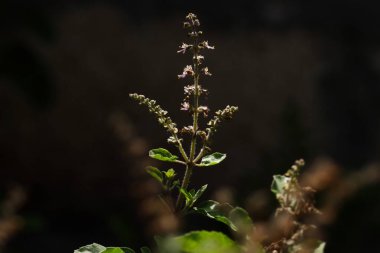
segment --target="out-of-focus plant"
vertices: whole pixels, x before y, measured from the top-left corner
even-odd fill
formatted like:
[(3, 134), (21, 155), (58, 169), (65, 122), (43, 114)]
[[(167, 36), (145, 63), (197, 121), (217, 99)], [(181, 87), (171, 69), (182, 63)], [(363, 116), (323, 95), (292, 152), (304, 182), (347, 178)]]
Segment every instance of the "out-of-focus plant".
[(4, 252), (2, 251), (10, 239), (14, 236), (23, 228), (24, 224), (24, 219), (20, 216), (17, 213), (22, 206), (23, 206), (26, 199), (26, 195), (25, 191), (22, 187), (18, 186), (14, 186), (14, 187), (10, 189), (7, 193), (6, 198), (1, 202), (0, 213), (0, 252)]
[[(259, 236), (253, 223), (246, 210), (240, 207), (234, 207), (227, 203), (220, 203), (211, 199), (198, 205), (198, 201), (207, 188), (207, 184), (197, 189), (189, 189), (190, 183), (193, 172), (200, 167), (214, 166), (222, 162), (226, 157), (226, 153), (212, 152), (211, 141), (218, 128), (223, 121), (231, 119), (238, 109), (236, 106), (227, 106), (223, 109), (216, 111), (213, 117), (208, 121), (205, 129), (201, 128), (200, 120), (210, 115), (210, 110), (208, 106), (201, 103), (201, 99), (209, 93), (201, 83), (204, 76), (211, 76), (208, 67), (203, 66), (204, 62), (203, 50), (213, 50), (214, 46), (209, 45), (208, 41), (201, 39), (203, 33), (199, 30), (200, 22), (196, 15), (191, 13), (186, 16), (184, 26), (192, 42), (182, 43), (177, 53), (190, 53), (192, 57), (192, 64), (186, 66), (178, 78), (192, 78), (192, 83), (184, 87), (185, 97), (181, 104), (181, 109), (189, 114), (192, 118), (192, 124), (181, 128), (168, 116), (168, 112), (161, 107), (156, 101), (136, 93), (130, 94), (131, 98), (147, 108), (157, 119), (160, 125), (164, 127), (169, 134), (168, 143), (176, 147), (178, 154), (174, 154), (168, 150), (160, 147), (149, 151), (149, 157), (163, 162), (181, 164), (184, 168), (184, 175), (180, 181), (177, 177), (177, 173), (173, 168), (161, 169), (151, 166), (147, 168), (147, 172), (162, 185), (163, 194), (159, 197), (164, 206), (179, 218), (192, 213), (200, 214), (225, 224), (233, 231), (236, 236), (235, 241), (219, 231), (194, 231), (178, 236), (172, 236), (156, 237), (157, 246), (156, 251), (163, 253), (175, 253), (179, 252), (194, 253), (208, 253), (269, 252), (274, 253), (323, 252), (324, 243), (318, 241), (306, 235), (308, 231), (313, 229), (315, 225), (305, 224), (299, 218), (305, 213), (319, 213), (313, 204), (312, 189), (300, 186), (298, 182), (299, 171), (303, 164), (302, 160), (297, 161), (285, 175), (275, 175), (272, 185), (272, 190), (275, 194), (280, 204), (273, 219), (286, 222), (285, 231), (273, 242), (271, 237)], [(91, 244), (76, 250), (75, 253), (125, 253), (136, 252), (129, 248), (107, 247), (96, 244)], [(151, 252), (149, 248), (143, 247), (139, 250), (143, 253)], [(176, 201), (171, 201), (171, 197), (175, 197)], [(189, 145), (187, 150), (185, 143)]]

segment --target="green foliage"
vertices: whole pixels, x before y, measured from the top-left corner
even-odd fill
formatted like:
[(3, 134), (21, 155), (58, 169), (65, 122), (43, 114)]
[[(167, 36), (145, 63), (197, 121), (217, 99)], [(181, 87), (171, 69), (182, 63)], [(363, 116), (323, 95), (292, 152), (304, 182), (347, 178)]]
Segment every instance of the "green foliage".
[(185, 208), (186, 210), (192, 207), (199, 198), (200, 198), (207, 188), (208, 185), (203, 185), (200, 189), (196, 191), (193, 189), (189, 191), (185, 190), (184, 188), (180, 188), (180, 194), (182, 194), (185, 198)]
[(214, 219), (225, 224), (235, 231), (241, 233), (247, 233), (253, 229), (253, 225), (252, 221), (247, 212), (247, 211), (240, 207), (233, 207), (228, 204), (220, 204), (218, 201), (209, 200), (202, 203), (198, 206), (193, 208), (195, 212), (206, 216), (212, 219)]
[(103, 246), (95, 243), (89, 245), (87, 245), (80, 248), (74, 251), (74, 253), (89, 253), (87, 252), (94, 253), (101, 253), (105, 251), (106, 249), (107, 248)]
[(224, 253), (237, 253), (241, 252), (239, 245), (222, 233), (213, 231), (194, 231), (184, 235), (176, 237), (168, 238), (160, 241), (159, 246), (159, 252), (164, 253)]
[(176, 187), (179, 185), (179, 180), (174, 180), (176, 173), (173, 168), (166, 170), (168, 171), (161, 171), (157, 168), (152, 166), (148, 166), (146, 169), (147, 173), (150, 175), (160, 183), (164, 190), (165, 191), (171, 191)]
[[(157, 101), (136, 93), (131, 93), (130, 97), (141, 105), (146, 106), (151, 113), (155, 116), (158, 121), (170, 134), (168, 141), (169, 144), (173, 144), (178, 150), (180, 157), (172, 154), (168, 150), (161, 148), (150, 150), (149, 155), (150, 157), (161, 161), (178, 163), (184, 165), (185, 171), (177, 197), (175, 212), (182, 213), (194, 204), (202, 192), (198, 192), (198, 196), (190, 191), (187, 191), (189, 186), (194, 167), (203, 167), (217, 165), (226, 158), (226, 154), (216, 153), (206, 155), (211, 149), (211, 138), (223, 121), (231, 119), (238, 109), (236, 106), (231, 106), (227, 105), (223, 110), (217, 110), (213, 116), (207, 123), (207, 127), (202, 129), (200, 126), (201, 115), (204, 119), (210, 116), (210, 108), (206, 105), (202, 105), (200, 98), (208, 93), (207, 89), (200, 85), (201, 78), (212, 75), (209, 71), (208, 67), (204, 66), (204, 60), (203, 51), (215, 49), (206, 40), (202, 40), (203, 33), (200, 29), (200, 22), (196, 15), (189, 13), (186, 17), (184, 26), (191, 41), (186, 43), (182, 43), (177, 52), (182, 54), (191, 53), (191, 64), (184, 67), (182, 74), (177, 75), (179, 79), (186, 78), (191, 78), (193, 82), (184, 87), (184, 98), (180, 109), (187, 112), (192, 117), (192, 124), (179, 129), (174, 121), (168, 116), (168, 112), (159, 105)], [(163, 184), (165, 190), (171, 191), (173, 188), (163, 183), (164, 179), (161, 174), (152, 169), (147, 172)], [(183, 145), (183, 138), (189, 138), (189, 148), (187, 152)]]
[[(178, 150), (178, 156), (163, 148), (149, 150), (149, 157), (161, 161), (181, 164), (185, 169), (181, 183), (175, 179), (176, 171), (171, 168), (165, 171), (151, 166), (146, 169), (147, 173), (161, 184), (163, 191), (163, 197), (159, 196), (161, 200), (171, 212), (179, 217), (189, 213), (197, 213), (226, 224), (239, 237), (239, 244), (222, 233), (213, 231), (193, 231), (180, 236), (174, 236), (156, 240), (158, 253), (233, 253), (248, 252), (249, 246), (254, 246), (251, 252), (270, 253), (274, 252), (283, 253), (295, 253), (304, 252), (323, 253), (325, 243), (313, 240), (305, 244), (304, 233), (310, 226), (297, 220), (297, 215), (316, 210), (310, 202), (310, 198), (306, 198), (307, 189), (299, 186), (297, 179), (300, 169), (304, 164), (303, 160), (298, 160), (285, 175), (274, 175), (271, 190), (275, 195), (280, 204), (274, 218), (280, 213), (285, 213), (293, 218), (292, 229), (293, 234), (279, 238), (265, 246), (261, 241), (256, 241), (251, 235), (256, 231), (253, 223), (247, 211), (240, 207), (234, 207), (227, 203), (223, 204), (212, 200), (208, 200), (195, 207), (194, 206), (207, 188), (207, 184), (197, 190), (193, 189), (188, 190), (193, 170), (197, 167), (205, 167), (217, 165), (225, 159), (227, 155), (217, 152), (207, 155), (211, 150), (211, 139), (222, 122), (232, 118), (237, 111), (237, 107), (228, 105), (222, 110), (217, 110), (210, 120), (206, 123), (207, 127), (202, 129), (199, 122), (203, 118), (208, 118), (210, 111), (208, 106), (200, 104), (200, 97), (208, 93), (206, 89), (200, 85), (200, 78), (211, 75), (207, 67), (203, 66), (204, 62), (203, 50), (215, 48), (200, 39), (203, 33), (199, 29), (200, 23), (196, 15), (191, 13), (186, 16), (184, 25), (192, 42), (182, 44), (178, 53), (191, 53), (192, 64), (185, 67), (178, 78), (192, 78), (192, 83), (184, 87), (184, 97), (181, 109), (191, 115), (192, 124), (179, 129), (175, 122), (168, 116), (168, 112), (161, 107), (156, 101), (139, 94), (134, 93), (129, 96), (141, 105), (146, 106), (159, 122), (169, 133), (168, 143), (174, 145)], [(105, 247), (98, 244), (91, 244), (78, 249), (73, 253), (136, 253), (131, 248)], [(140, 248), (141, 253), (151, 253), (150, 249), (146, 247)], [(176, 194), (177, 200), (175, 205), (169, 198)], [(189, 144), (188, 150), (183, 147), (183, 143)], [(189, 138), (185, 143), (184, 138)]]
[(201, 163), (197, 166), (211, 166), (216, 165), (223, 161), (226, 157), (226, 154), (222, 154), (222, 153), (217, 152), (210, 155), (204, 156), (201, 161)]
[(124, 248), (124, 250), (120, 248), (115, 247), (113, 248), (114, 247), (109, 248), (111, 247), (107, 248), (104, 252), (103, 250), (103, 253), (135, 253), (132, 249), (126, 248)]
[(169, 169), (168, 171), (164, 172), (167, 179), (171, 179), (175, 177), (176, 173), (175, 173), (174, 169)]
[(149, 156), (152, 158), (162, 161), (171, 162), (175, 162), (178, 158), (178, 157), (172, 154), (167, 150), (163, 148), (156, 148), (158, 149), (153, 149), (149, 151)]
[[(122, 248), (118, 247), (105, 247), (101, 245), (94, 243), (86, 246), (84, 246), (74, 251), (74, 253), (135, 253), (135, 251), (129, 248), (125, 247)], [(142, 253), (146, 253), (144, 252), (142, 251)]]
[(151, 166), (148, 166), (146, 170), (149, 175), (150, 175), (159, 182), (162, 183), (163, 183), (163, 174), (160, 170), (155, 167)]

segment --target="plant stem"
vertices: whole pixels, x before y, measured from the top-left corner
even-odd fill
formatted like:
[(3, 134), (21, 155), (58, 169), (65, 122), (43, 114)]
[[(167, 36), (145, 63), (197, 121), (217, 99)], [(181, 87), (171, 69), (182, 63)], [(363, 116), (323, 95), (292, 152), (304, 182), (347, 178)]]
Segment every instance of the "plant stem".
[[(199, 74), (198, 51), (199, 51), (198, 44), (198, 38), (195, 36), (193, 46), (193, 56), (194, 84), (195, 90), (194, 94), (193, 111), (194, 109), (193, 116), (193, 133), (190, 146), (190, 151), (189, 158), (186, 165), (186, 168), (181, 187), (182, 189), (187, 190), (192, 174), (196, 149), (196, 142), (198, 127), (198, 118), (199, 96)], [(176, 207), (177, 212), (182, 208), (184, 199), (183, 194), (179, 193), (177, 200)]]
[(184, 150), (180, 140), (179, 139), (177, 135), (178, 134), (172, 133), (178, 145), (178, 148), (182, 156), (186, 163), (190, 162), (189, 161), (189, 159), (187, 155), (186, 154), (185, 150)]
[(193, 134), (191, 142), (190, 155), (190, 161), (192, 164), (195, 156), (196, 144), (196, 140), (198, 128), (198, 117), (199, 97), (199, 66), (197, 56), (198, 58), (198, 43), (197, 36), (194, 40), (193, 50), (193, 59), (194, 79), (194, 85), (195, 89), (194, 96), (193, 111), (194, 109), (193, 116)]
[[(187, 189), (188, 185), (189, 185), (191, 176), (192, 174), (193, 166), (191, 165), (186, 165), (186, 168), (184, 176), (182, 183), (181, 188), (186, 189)], [(180, 191), (179, 193), (176, 204), (176, 210), (179, 211), (181, 210), (183, 204), (184, 198), (183, 193), (182, 195)]]

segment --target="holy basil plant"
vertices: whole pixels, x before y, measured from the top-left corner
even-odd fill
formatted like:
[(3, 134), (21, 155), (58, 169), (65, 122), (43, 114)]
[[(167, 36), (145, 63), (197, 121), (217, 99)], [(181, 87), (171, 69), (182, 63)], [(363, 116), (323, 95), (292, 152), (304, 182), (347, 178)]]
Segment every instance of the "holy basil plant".
[[(226, 159), (226, 154), (219, 152), (212, 152), (212, 141), (222, 122), (231, 119), (238, 110), (238, 107), (228, 105), (223, 109), (212, 112), (204, 102), (209, 92), (203, 85), (204, 79), (212, 75), (208, 67), (204, 65), (205, 58), (203, 54), (204, 50), (214, 50), (207, 40), (202, 39), (203, 34), (200, 30), (200, 22), (196, 15), (191, 13), (186, 16), (184, 27), (190, 40), (181, 44), (177, 52), (181, 54), (189, 53), (191, 57), (191, 63), (185, 66), (182, 73), (178, 75), (179, 79), (190, 78), (189, 85), (184, 86), (184, 97), (181, 104), (180, 110), (189, 115), (191, 122), (180, 127), (156, 101), (136, 93), (130, 94), (131, 98), (147, 108), (154, 115), (158, 122), (167, 132), (169, 136), (167, 140), (171, 147), (167, 149), (162, 147), (151, 149), (148, 154), (150, 158), (166, 163), (167, 167), (160, 168), (151, 166), (146, 168), (147, 173), (159, 183), (165, 196), (173, 196), (175, 201), (159, 196), (164, 205), (176, 216), (181, 219), (186, 215), (201, 215), (226, 225), (231, 231), (236, 240), (232, 240), (231, 237), (216, 231), (191, 231), (183, 235), (170, 235), (157, 237), (153, 252), (166, 253), (234, 253), (249, 252), (266, 253), (305, 252), (305, 241), (303, 236), (297, 237), (286, 235), (279, 241), (271, 242), (266, 241), (257, 235), (258, 231), (254, 225), (247, 211), (242, 208), (211, 200), (199, 202), (208, 185), (192, 188), (190, 184), (193, 173), (200, 173), (207, 169), (219, 170), (219, 168), (211, 168), (218, 165)], [(292, 169), (284, 175), (276, 175), (272, 183), (272, 190), (280, 204), (279, 212), (287, 212), (291, 215), (302, 210), (294, 209), (299, 207), (303, 200), (295, 197), (294, 192), (303, 192), (297, 181), (298, 171), (301, 164), (296, 163), (296, 170)], [(91, 244), (78, 249), (73, 253), (148, 253), (152, 251), (148, 248), (143, 246), (139, 251), (124, 247), (105, 247), (98, 244)], [(311, 248), (314, 253), (323, 252), (324, 243), (315, 240), (307, 244), (307, 249)], [(305, 232), (305, 226), (294, 217), (294, 231)], [(173, 166), (183, 166), (183, 172), (177, 173)], [(178, 174), (184, 175), (181, 179), (176, 178)], [(201, 124), (202, 120), (206, 120), (205, 124)]]

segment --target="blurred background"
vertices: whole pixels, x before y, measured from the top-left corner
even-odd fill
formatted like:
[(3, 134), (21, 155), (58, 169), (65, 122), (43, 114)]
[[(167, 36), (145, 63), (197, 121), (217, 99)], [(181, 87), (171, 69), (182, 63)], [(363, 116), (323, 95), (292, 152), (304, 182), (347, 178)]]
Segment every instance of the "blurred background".
[[(178, 46), (187, 39), (182, 28), (183, 17), (190, 11), (198, 14), (206, 39), (217, 48), (206, 54), (206, 64), (214, 75), (203, 83), (210, 92), (208, 103), (212, 111), (228, 105), (238, 105), (240, 109), (234, 120), (223, 125), (215, 137), (214, 150), (228, 154), (228, 159), (219, 166), (196, 171), (192, 182), (193, 188), (208, 183), (209, 187), (204, 199), (211, 197), (248, 208), (254, 221), (266, 221), (275, 210), (276, 202), (270, 191), (271, 175), (285, 172), (297, 158), (304, 158), (307, 163), (304, 180), (319, 190), (317, 204), (326, 214), (321, 224), (327, 245), (326, 252), (375, 252), (378, 247), (380, 202), (379, 166), (380, 140), (380, 4), (373, 1), (282, 1), (278, 0), (192, 1), (149, 0), (135, 1), (36, 1), (19, 1), (1, 0), (0, 5), (0, 192), (1, 199), (0, 244), (1, 252), (70, 252), (82, 245), (97, 242), (102, 244), (137, 247), (150, 243), (151, 234), (171, 229), (172, 220), (155, 221), (153, 197), (160, 189), (144, 174), (144, 167), (149, 164), (166, 167), (147, 158), (147, 150), (161, 146), (166, 147), (166, 133), (149, 113), (128, 98), (129, 92), (138, 92), (158, 100), (182, 126), (192, 119), (179, 110), (185, 82), (176, 78), (191, 58), (176, 53)], [(197, 217), (191, 217), (182, 227), (182, 231), (192, 228), (226, 229)]]

